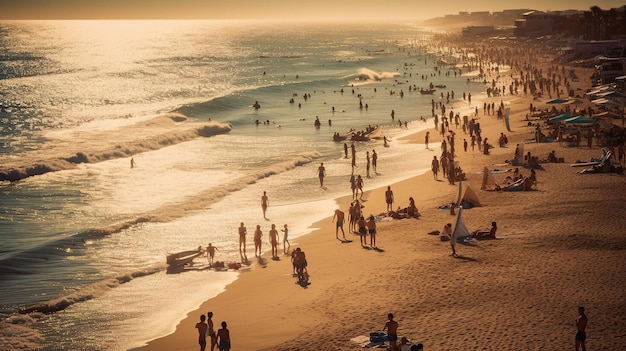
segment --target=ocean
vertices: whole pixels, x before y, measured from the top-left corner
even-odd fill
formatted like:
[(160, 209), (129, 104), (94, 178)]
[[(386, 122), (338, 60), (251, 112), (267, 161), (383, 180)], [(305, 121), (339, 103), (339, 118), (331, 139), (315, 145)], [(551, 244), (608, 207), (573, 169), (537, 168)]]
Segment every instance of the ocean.
[[(466, 80), (477, 73), (462, 68), (461, 55), (450, 48), (433, 46), (432, 33), (409, 23), (313, 23), (242, 21), (1, 21), (0, 31), (0, 175), (19, 181), (0, 181), (0, 331), (0, 347), (49, 350), (129, 350), (173, 331), (179, 320), (238, 277), (238, 271), (206, 269), (203, 257), (194, 270), (169, 271), (165, 261), (166, 254), (211, 245), (218, 248), (216, 260), (240, 263), (237, 228), (242, 221), (248, 227), (248, 257), (252, 263), (241, 268), (254, 269), (252, 234), (258, 223), (266, 236), (271, 224), (288, 224), (292, 249), (297, 245), (298, 237), (313, 231), (312, 224), (333, 214), (338, 197), (350, 194), (351, 161), (344, 158), (343, 142), (333, 142), (333, 134), (379, 125), (390, 146), (384, 148), (381, 138), (357, 143), (357, 173), (365, 179), (365, 191), (429, 171), (432, 154), (422, 146), (401, 141), (399, 137), (432, 127), (432, 102), (446, 101), (439, 93), (456, 92), (446, 108), (465, 114), (474, 110), (483, 86)], [(378, 152), (378, 172), (365, 177), (366, 152)], [(432, 83), (447, 86), (428, 96), (415, 91)], [(268, 220), (264, 220), (259, 200), (265, 190), (269, 196)], [(321, 188), (316, 173), (321, 162), (328, 173)], [(471, 103), (461, 98), (463, 92), (477, 96)], [(319, 128), (314, 127), (316, 117), (322, 122)]]

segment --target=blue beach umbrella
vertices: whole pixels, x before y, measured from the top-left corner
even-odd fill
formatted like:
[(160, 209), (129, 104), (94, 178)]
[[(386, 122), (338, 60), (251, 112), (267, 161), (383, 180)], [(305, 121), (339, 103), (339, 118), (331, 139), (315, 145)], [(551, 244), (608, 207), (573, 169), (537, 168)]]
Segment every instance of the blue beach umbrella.
[(566, 113), (550, 118), (548, 121), (551, 123), (553, 123), (569, 119), (570, 118), (572, 118), (572, 115), (568, 113)]

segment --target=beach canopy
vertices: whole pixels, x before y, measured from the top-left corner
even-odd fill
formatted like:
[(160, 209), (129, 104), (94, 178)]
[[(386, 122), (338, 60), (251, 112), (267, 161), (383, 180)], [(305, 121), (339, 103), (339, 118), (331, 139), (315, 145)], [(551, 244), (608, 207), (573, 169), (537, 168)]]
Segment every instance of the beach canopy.
[(607, 85), (603, 85), (603, 86), (596, 87), (595, 89), (588, 92), (584, 95), (596, 95), (605, 92), (614, 90), (611, 86)]
[(461, 203), (471, 203), (474, 207), (478, 207), (482, 206), (475, 191), (468, 185), (467, 185), (465, 189), (465, 191), (462, 197)]
[(557, 122), (565, 120), (573, 117), (572, 115), (568, 113), (565, 113), (551, 118), (547, 121), (551, 122)]
[(614, 112), (608, 111), (603, 111), (605, 112), (598, 113), (593, 115), (592, 117), (597, 118), (604, 118), (621, 119), (622, 117), (622, 116)]
[(603, 92), (596, 95), (602, 97), (604, 98), (613, 97), (623, 98), (626, 97), (626, 95), (623, 94), (617, 91), (605, 91), (607, 92)]
[(597, 122), (595, 119), (586, 117), (581, 115), (564, 120), (565, 124), (593, 124)]
[(577, 98), (573, 98), (575, 99), (570, 99), (563, 103), (563, 105), (577, 104), (576, 105), (583, 103), (581, 102), (583, 101)]
[(462, 207), (458, 207), (458, 210), (456, 220), (452, 234), (451, 241), (452, 241), (452, 245), (457, 242), (457, 240), (467, 237), (469, 237), (470, 233), (463, 220), (461, 215), (462, 213)]
[(566, 102), (567, 100), (559, 98), (555, 98), (547, 101), (546, 104), (561, 104)]
[(618, 102), (605, 98), (599, 98), (601, 99), (597, 99), (590, 101), (593, 103), (597, 105), (616, 107), (620, 107), (623, 105)]

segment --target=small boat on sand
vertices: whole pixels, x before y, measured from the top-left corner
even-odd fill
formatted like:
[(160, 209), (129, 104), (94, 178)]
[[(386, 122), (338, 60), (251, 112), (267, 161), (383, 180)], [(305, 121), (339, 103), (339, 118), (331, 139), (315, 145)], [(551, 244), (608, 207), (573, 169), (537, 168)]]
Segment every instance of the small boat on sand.
[(203, 251), (198, 249), (194, 250), (189, 250), (176, 253), (168, 254), (166, 257), (166, 261), (169, 266), (183, 266), (193, 262), (195, 258), (202, 255)]

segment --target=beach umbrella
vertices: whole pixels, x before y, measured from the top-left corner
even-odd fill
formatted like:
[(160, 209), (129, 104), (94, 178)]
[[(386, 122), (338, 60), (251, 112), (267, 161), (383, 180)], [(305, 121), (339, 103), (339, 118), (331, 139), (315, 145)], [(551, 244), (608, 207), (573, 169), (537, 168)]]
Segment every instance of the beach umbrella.
[(595, 119), (586, 117), (581, 115), (564, 120), (565, 124), (595, 124), (596, 120)]
[(626, 97), (626, 95), (623, 94), (617, 91), (606, 91), (608, 92), (604, 92), (597, 94), (599, 96), (605, 98), (613, 97), (622, 98)]
[(553, 123), (565, 120), (573, 117), (571, 114), (567, 113), (550, 118), (548, 121), (551, 123)]
[(612, 107), (622, 107), (622, 103), (621, 105), (620, 103), (609, 99), (603, 98), (599, 99), (591, 100), (593, 101), (591, 102), (597, 105), (601, 105), (607, 107), (607, 106)]
[(567, 100), (559, 98), (555, 98), (547, 101), (546, 104), (561, 104), (567, 101)]
[(622, 117), (622, 116), (614, 112), (609, 111), (605, 111), (605, 112), (598, 113), (593, 115), (592, 117), (597, 118), (604, 118), (621, 119)]
[(570, 99), (563, 103), (563, 105), (577, 104), (576, 105), (583, 103), (582, 102), (582, 100), (575, 98), (574, 99)]

